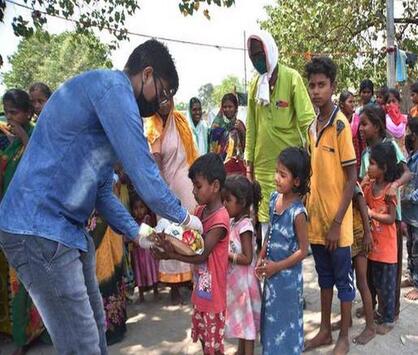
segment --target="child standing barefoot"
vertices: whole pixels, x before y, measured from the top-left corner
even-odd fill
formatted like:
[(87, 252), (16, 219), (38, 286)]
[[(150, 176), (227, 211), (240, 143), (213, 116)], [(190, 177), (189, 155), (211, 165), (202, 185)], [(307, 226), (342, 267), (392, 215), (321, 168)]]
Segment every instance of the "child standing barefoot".
[(160, 258), (174, 259), (194, 265), (194, 288), (192, 296), (193, 311), (192, 320), (192, 337), (194, 342), (201, 341), (203, 354), (224, 354), (224, 338), (226, 303), (226, 290), (228, 259), (229, 235), (229, 215), (222, 202), (221, 193), (226, 177), (226, 173), (223, 162), (219, 156), (214, 153), (209, 153), (198, 158), (190, 167), (189, 176), (193, 183), (193, 193), (199, 205), (195, 214), (201, 219), (203, 226), (204, 250), (201, 255), (185, 256), (176, 253), (170, 243), (166, 240), (160, 240), (158, 245), (166, 251), (162, 253), (154, 248), (154, 254)]
[[(418, 117), (411, 117), (408, 124), (408, 133), (405, 138), (406, 148), (409, 154), (409, 158), (407, 163), (408, 167), (415, 177), (404, 187), (402, 198), (402, 204), (403, 212), (402, 219), (407, 227), (407, 241), (409, 278), (403, 281), (403, 286), (406, 287), (412, 286), (414, 288), (405, 294), (406, 298), (413, 301), (418, 300)], [(416, 83), (416, 89), (417, 93), (414, 93), (417, 97), (416, 101), (418, 101), (418, 82)]]
[(237, 355), (254, 355), (254, 344), (260, 325), (260, 314), (261, 302), (259, 282), (255, 276), (256, 252), (256, 242), (253, 225), (250, 216), (250, 210), (253, 205), (256, 211), (261, 199), (261, 188), (257, 182), (252, 183), (244, 176), (235, 175), (227, 178), (223, 194), (225, 206), (231, 219), (230, 245), (229, 252), (229, 265), (227, 279), (227, 309), (225, 338), (239, 338)]
[(273, 193), (270, 200), (270, 221), (269, 232), (258, 259), (256, 270), (257, 276), (265, 278), (262, 306), (261, 321), (261, 341), (263, 349), (263, 354), (300, 354), (303, 350), (303, 295), (302, 260), (306, 257), (308, 250), (307, 223), (307, 213), (300, 198), (309, 191), (310, 166), (307, 152), (299, 148), (287, 148), (279, 155), (275, 179), (277, 192)]
[(364, 184), (364, 193), (367, 204), (369, 208), (369, 216), (372, 221), (372, 234), (374, 243), (374, 247), (372, 251), (368, 256), (369, 260), (369, 270), (371, 277), (371, 289), (375, 289), (377, 294), (380, 313), (377, 322), (376, 332), (382, 335), (387, 333), (393, 328), (395, 315), (395, 301), (397, 270), (397, 241), (395, 220), (396, 212), (396, 196), (389, 200), (385, 196), (391, 184), (396, 179), (398, 172), (396, 161), (396, 154), (392, 144), (388, 142), (378, 144), (371, 149), (370, 158), (370, 163), (368, 169), (368, 175), (371, 181)]
[[(142, 248), (138, 245), (134, 245), (132, 254), (133, 256), (133, 264), (135, 280), (139, 290), (139, 297), (137, 303), (141, 303), (145, 301), (144, 296), (144, 291), (148, 288), (152, 287), (154, 294), (154, 299), (158, 299), (158, 261), (154, 259), (149, 249)], [(152, 227), (155, 227), (155, 219), (149, 209), (136, 193), (130, 196), (131, 211), (134, 218), (138, 224), (145, 223)]]

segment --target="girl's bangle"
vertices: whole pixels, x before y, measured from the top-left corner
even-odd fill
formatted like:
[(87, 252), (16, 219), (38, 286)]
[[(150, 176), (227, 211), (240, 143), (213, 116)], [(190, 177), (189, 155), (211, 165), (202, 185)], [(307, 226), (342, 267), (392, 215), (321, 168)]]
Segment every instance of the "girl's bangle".
[(237, 259), (237, 254), (235, 253), (234, 252), (233, 257), (232, 263), (235, 265), (236, 265)]

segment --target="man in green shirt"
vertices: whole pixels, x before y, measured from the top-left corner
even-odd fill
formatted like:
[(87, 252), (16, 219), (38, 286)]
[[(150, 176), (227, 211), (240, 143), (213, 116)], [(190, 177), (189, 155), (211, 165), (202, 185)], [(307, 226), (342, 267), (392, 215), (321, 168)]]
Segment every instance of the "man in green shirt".
[(294, 70), (278, 63), (278, 49), (273, 38), (269, 33), (263, 31), (249, 36), (248, 41), (249, 57), (258, 73), (250, 84), (248, 98), (247, 127), (245, 157), (247, 164), (247, 177), (251, 180), (256, 180), (261, 184), (263, 197), (257, 218), (262, 224), (263, 242), (268, 227), (269, 215), (268, 207), (271, 193), (276, 190), (275, 181), (276, 159), (282, 150), (288, 147), (304, 145), (308, 127), (315, 117), (314, 109), (300, 74)]

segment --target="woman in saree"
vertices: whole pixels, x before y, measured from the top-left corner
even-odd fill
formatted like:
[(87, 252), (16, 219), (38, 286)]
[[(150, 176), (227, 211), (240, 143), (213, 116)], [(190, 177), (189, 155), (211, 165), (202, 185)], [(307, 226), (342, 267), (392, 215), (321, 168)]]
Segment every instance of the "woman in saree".
[(202, 117), (202, 106), (200, 100), (196, 97), (192, 97), (189, 102), (189, 108), (188, 117), (190, 126), (192, 130), (194, 140), (198, 149), (199, 155), (203, 155), (208, 153), (208, 138), (209, 132), (208, 123)]
[[(145, 120), (145, 130), (151, 151), (160, 169), (160, 173), (167, 183), (170, 189), (179, 199), (184, 207), (188, 209), (189, 213), (193, 213), (197, 204), (193, 195), (193, 187), (192, 182), (188, 177), (189, 166), (196, 160), (199, 154), (195, 145), (192, 132), (186, 117), (174, 109), (173, 98), (165, 104), (161, 106), (157, 114)], [(190, 265), (176, 260), (161, 260), (159, 267), (159, 281), (169, 285), (171, 288), (170, 293), (172, 304), (184, 303), (178, 287), (189, 284), (192, 279), (191, 269)]]
[(210, 151), (220, 155), (224, 162), (226, 170), (228, 174), (237, 174), (246, 175), (244, 160), (245, 141), (246, 129), (244, 123), (237, 119), (238, 105), (238, 100), (235, 94), (229, 93), (223, 96), (221, 104), (221, 108), (218, 114), (215, 118), (212, 124), (209, 139)]
[[(2, 251), (0, 251), (0, 278), (1, 283), (0, 294), (0, 332), (10, 335), (17, 348), (13, 355), (23, 354), (27, 351), (29, 344), (44, 332), (44, 327), (41, 318), (30, 297), (26, 290), (20, 282), (14, 269), (10, 268), (6, 259)], [(4, 145), (0, 153), (0, 193), (2, 198), (5, 194), (27, 145), (34, 128), (32, 121), (33, 111), (29, 96), (24, 90), (13, 89), (6, 92), (3, 98), (3, 104), (7, 121), (7, 126), (2, 126), (7, 131), (7, 135), (10, 139), (9, 144)]]

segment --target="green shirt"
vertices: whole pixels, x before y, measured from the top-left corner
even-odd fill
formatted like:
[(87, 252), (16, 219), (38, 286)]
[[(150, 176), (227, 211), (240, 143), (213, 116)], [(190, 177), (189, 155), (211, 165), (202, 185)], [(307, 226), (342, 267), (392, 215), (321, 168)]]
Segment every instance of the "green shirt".
[(277, 82), (270, 97), (270, 104), (266, 106), (259, 105), (255, 99), (259, 76), (257, 75), (251, 83), (249, 89), (246, 128), (247, 128), (245, 154), (245, 159), (253, 163), (255, 178), (261, 184), (263, 198), (259, 211), (259, 222), (269, 222), (268, 208), (269, 198), (275, 187), (274, 178), (276, 167), (276, 159), (283, 149), (293, 146), (301, 146), (305, 143), (308, 127), (315, 117), (314, 109), (303, 81), (298, 72), (279, 63)]

